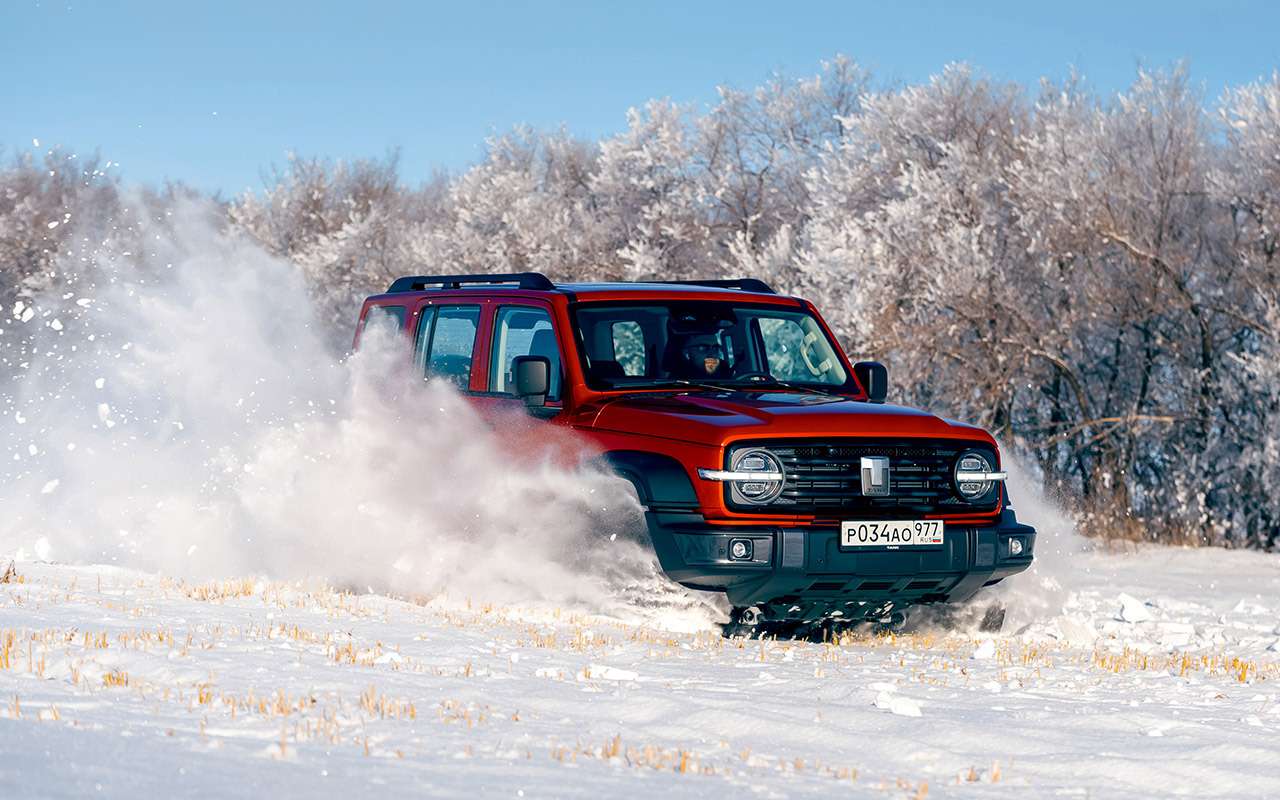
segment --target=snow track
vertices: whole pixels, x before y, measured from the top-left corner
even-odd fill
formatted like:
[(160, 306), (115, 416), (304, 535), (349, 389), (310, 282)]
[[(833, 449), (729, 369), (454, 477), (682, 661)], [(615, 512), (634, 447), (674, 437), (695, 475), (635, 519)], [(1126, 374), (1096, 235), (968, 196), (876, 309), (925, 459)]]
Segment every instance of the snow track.
[(16, 578), (0, 586), (0, 790), (7, 796), (267, 795), (359, 796), (367, 793), (547, 797), (724, 795), (803, 796), (998, 797), (1267, 796), (1280, 784), (1280, 646), (1276, 642), (1280, 558), (1253, 552), (1150, 550), (1124, 556), (1085, 554), (1063, 612), (998, 637), (931, 631), (826, 644), (722, 640), (709, 625), (706, 610), (676, 597), (630, 622), (545, 606), (496, 607), (455, 598), (401, 599), (339, 592), (319, 585), (243, 580), (196, 584), (111, 568), (19, 563)]

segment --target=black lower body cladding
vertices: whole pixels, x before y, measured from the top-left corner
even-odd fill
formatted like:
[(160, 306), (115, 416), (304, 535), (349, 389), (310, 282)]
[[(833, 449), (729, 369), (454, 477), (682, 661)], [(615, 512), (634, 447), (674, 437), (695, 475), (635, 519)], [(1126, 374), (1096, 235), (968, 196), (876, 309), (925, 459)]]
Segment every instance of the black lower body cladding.
[(972, 597), (978, 590), (1029, 568), (1034, 557), (1036, 530), (1018, 522), (1012, 509), (1005, 509), (993, 526), (948, 525), (941, 546), (888, 548), (841, 548), (839, 529), (832, 527), (787, 528), (783, 527), (736, 528), (709, 524), (696, 512), (650, 510), (647, 514), (649, 531), (662, 568), (670, 578), (690, 588), (723, 591), (734, 606), (757, 606), (767, 619), (813, 620), (833, 616), (855, 619), (923, 603), (956, 603)]

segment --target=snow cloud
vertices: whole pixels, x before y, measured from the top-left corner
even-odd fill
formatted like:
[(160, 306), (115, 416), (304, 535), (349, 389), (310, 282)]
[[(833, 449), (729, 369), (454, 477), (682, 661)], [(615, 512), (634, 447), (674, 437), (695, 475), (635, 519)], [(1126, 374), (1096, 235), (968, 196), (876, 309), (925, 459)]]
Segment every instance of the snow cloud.
[[(321, 579), (345, 586), (612, 610), (635, 585), (664, 586), (652, 558), (636, 541), (640, 512), (628, 484), (589, 465), (572, 435), (517, 413), (492, 425), (448, 387), (407, 377), (400, 342), (374, 341), (358, 355), (339, 360), (327, 349), (297, 270), (211, 222), (211, 209), (191, 203), (163, 222), (136, 222), (126, 238), (147, 243), (137, 255), (108, 236), (67, 273), (76, 276), (36, 300), (35, 322), (18, 315), (11, 326), (27, 325), (33, 346), (24, 378), (13, 385), (0, 431), (4, 460), (0, 501), (0, 551), (61, 561), (113, 564), (198, 578), (250, 574)], [(63, 320), (57, 329), (39, 324), (46, 317)]]

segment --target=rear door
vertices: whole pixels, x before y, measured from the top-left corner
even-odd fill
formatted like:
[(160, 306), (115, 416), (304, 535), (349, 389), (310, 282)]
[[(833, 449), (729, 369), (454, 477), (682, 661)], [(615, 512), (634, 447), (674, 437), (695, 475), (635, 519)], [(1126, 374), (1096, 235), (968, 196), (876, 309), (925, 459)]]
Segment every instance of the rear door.
[(484, 365), (483, 350), (480, 346), (484, 307), (480, 303), (443, 299), (421, 305), (414, 314), (414, 356), (416, 373), (426, 379), (441, 379), (453, 384), (459, 391), (470, 394), (484, 391)]

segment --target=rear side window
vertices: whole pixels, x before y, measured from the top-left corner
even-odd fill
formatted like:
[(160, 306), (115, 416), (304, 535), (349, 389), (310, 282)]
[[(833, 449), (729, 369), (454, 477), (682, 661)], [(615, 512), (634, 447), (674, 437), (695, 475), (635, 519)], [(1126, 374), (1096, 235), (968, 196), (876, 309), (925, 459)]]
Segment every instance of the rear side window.
[(416, 346), (417, 362), (425, 377), (438, 377), (449, 381), (464, 391), (469, 388), (480, 310), (480, 306), (436, 306), (423, 309), (417, 335)]
[(516, 357), (529, 355), (544, 356), (550, 361), (550, 382), (548, 399), (559, 399), (561, 383), (561, 362), (555, 333), (550, 316), (546, 310), (533, 307), (508, 306), (499, 309), (495, 324), (489, 391), (510, 394), (515, 390), (512, 386), (512, 363)]
[(394, 337), (403, 329), (406, 312), (405, 306), (373, 306), (367, 312), (361, 337), (362, 343), (367, 335)]

